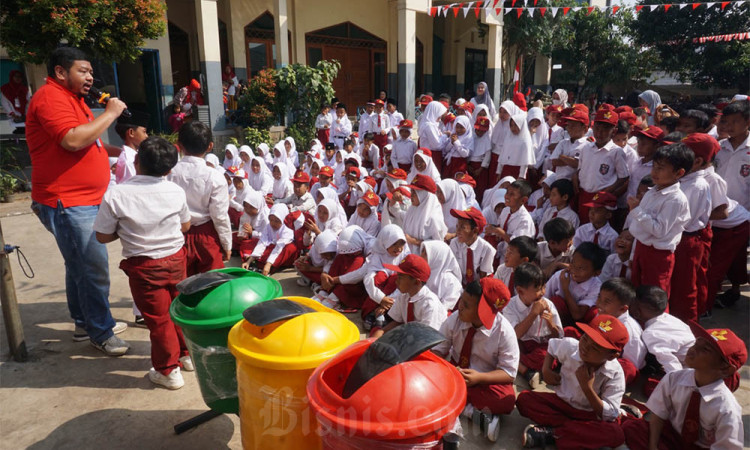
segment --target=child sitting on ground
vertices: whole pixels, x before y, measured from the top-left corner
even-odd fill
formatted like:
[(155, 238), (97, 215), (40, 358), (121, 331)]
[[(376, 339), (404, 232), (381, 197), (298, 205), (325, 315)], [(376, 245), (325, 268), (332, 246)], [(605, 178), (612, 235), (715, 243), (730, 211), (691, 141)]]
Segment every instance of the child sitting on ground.
[(515, 269), (523, 263), (532, 262), (536, 259), (538, 249), (537, 244), (533, 239), (527, 236), (520, 236), (510, 241), (506, 251), (504, 263), (499, 266), (494, 274), (494, 278), (499, 279), (505, 283), (512, 295), (516, 295), (514, 277)]
[(537, 244), (538, 249), (536, 261), (544, 273), (545, 279), (549, 279), (552, 275), (559, 270), (563, 270), (568, 268), (575, 250), (572, 246), (573, 238), (575, 234), (575, 229), (569, 221), (560, 217), (552, 219), (546, 223), (542, 231), (544, 235), (545, 241), (539, 242)]
[(268, 224), (264, 229), (258, 242), (250, 255), (242, 264), (242, 268), (247, 269), (254, 266), (261, 270), (262, 275), (267, 276), (293, 264), (299, 255), (299, 249), (294, 241), (294, 231), (283, 224), (288, 214), (287, 205), (277, 204), (270, 209), (268, 220)]
[[(543, 232), (545, 225), (551, 220), (559, 217), (568, 221), (574, 228), (578, 228), (580, 222), (578, 214), (569, 206), (574, 196), (574, 187), (572, 181), (565, 179), (557, 179), (550, 185), (549, 206), (545, 210), (538, 225), (538, 230)], [(544, 234), (538, 232), (537, 235), (540, 239)]]
[(499, 219), (502, 226), (498, 227), (487, 227), (484, 233), (497, 236), (500, 243), (497, 248), (498, 264), (503, 262), (505, 252), (508, 242), (512, 239), (518, 236), (525, 236), (534, 237), (536, 233), (535, 225), (531, 216), (523, 205), (525, 204), (531, 192), (531, 188), (527, 182), (523, 180), (516, 180), (507, 189), (505, 197), (505, 207), (502, 212)]
[(234, 247), (239, 252), (240, 256), (243, 260), (251, 255), (261, 236), (263, 231), (268, 224), (268, 218), (269, 210), (264, 197), (259, 191), (249, 190), (245, 194), (242, 201), (244, 212), (240, 219)]
[(495, 442), (500, 434), (499, 424), (501, 415), (509, 414), (513, 411), (515, 395), (513, 384), (519, 361), (519, 351), (517, 341), (511, 325), (501, 313), (508, 303), (510, 296), (506, 286), (499, 280), (488, 277), (468, 284), (459, 301), (457, 313), (453, 313), (441, 326), (440, 331), (447, 339), (432, 349), (434, 353), (449, 360), (452, 364), (457, 366), (467, 385), (467, 404), (462, 415), (475, 418), (490, 441)]
[(338, 235), (334, 232), (330, 230), (326, 230), (318, 234), (308, 254), (300, 257), (293, 264), (299, 272), (299, 277), (303, 282), (297, 284), (306, 286), (312, 284), (311, 288), (316, 295), (321, 287), (321, 273), (328, 273), (337, 251), (337, 243)]
[(527, 381), (532, 390), (538, 388), (540, 381), (540, 374), (547, 351), (547, 342), (553, 338), (559, 338), (563, 336), (563, 329), (557, 310), (552, 302), (545, 297), (544, 275), (539, 267), (532, 263), (527, 262), (520, 265), (514, 270), (514, 279), (518, 294), (511, 299), (503, 314), (514, 328), (519, 343), (520, 353), (520, 361), (518, 371)]
[(377, 208), (380, 203), (379, 197), (371, 190), (366, 190), (357, 201), (356, 205), (356, 210), (349, 220), (348, 226), (356, 225), (363, 229), (367, 233), (374, 238), (377, 237), (381, 226), (378, 216)]
[(463, 291), (461, 280), (462, 276), (457, 260), (449, 245), (441, 240), (426, 240), (420, 246), (420, 256), (428, 262), (431, 270), (431, 274), (426, 285), (432, 292), (436, 294), (448, 311), (456, 311), (458, 301)]
[(463, 283), (465, 285), (477, 279), (482, 278), (493, 272), (493, 263), (495, 256), (495, 249), (479, 235), (485, 227), (486, 223), (482, 214), (476, 207), (471, 207), (465, 210), (451, 209), (450, 214), (458, 219), (456, 237), (450, 241), (450, 248), (455, 255), (462, 273)]
[(617, 202), (617, 198), (610, 193), (602, 191), (597, 193), (592, 197), (590, 202), (583, 204), (588, 210), (588, 215), (589, 223), (580, 226), (577, 230), (572, 244), (577, 247), (584, 242), (592, 242), (600, 246), (606, 251), (608, 255), (614, 251), (614, 243), (619, 234), (608, 224), (613, 212), (616, 208)]
[(338, 237), (337, 254), (330, 267), (329, 271), (321, 274), (321, 289), (313, 298), (330, 308), (351, 312), (360, 308), (367, 297), (367, 293), (364, 287), (363, 280), (366, 273), (365, 262), (370, 250), (373, 238), (366, 233), (359, 226), (347, 226)]
[(374, 244), (367, 262), (367, 273), (364, 278), (364, 285), (369, 297), (363, 305), (362, 310), (363, 326), (368, 332), (376, 322), (380, 322), (381, 329), (384, 322), (383, 316), (393, 304), (394, 300), (390, 295), (396, 290), (396, 273), (385, 268), (384, 264), (400, 264), (409, 253), (406, 243), (406, 239), (403, 230), (395, 224), (390, 224), (382, 227)]
[(599, 278), (603, 282), (616, 277), (623, 278), (630, 280), (631, 276), (631, 272), (630, 268), (632, 263), (630, 259), (632, 253), (634, 238), (627, 229), (624, 229), (615, 241), (615, 251), (608, 256)]
[[(628, 340), (628, 329), (613, 316), (602, 314), (585, 323), (577, 324), (585, 332), (580, 341), (570, 338), (550, 339), (542, 370), (544, 380), (547, 385), (554, 388), (555, 392), (524, 391), (519, 394), (516, 403), (520, 414), (535, 422), (524, 429), (523, 447), (541, 447), (547, 445), (555, 445), (561, 449), (617, 447), (624, 443), (625, 438), (617, 420), (620, 414), (620, 403), (625, 392), (625, 380), (620, 364), (616, 361)], [(559, 373), (552, 369), (555, 358), (561, 367)]]
[(297, 170), (291, 180), (293, 183), (293, 194), (281, 199), (277, 199), (276, 203), (288, 205), (290, 212), (300, 211), (315, 214), (315, 201), (310, 193), (308, 192), (311, 180), (310, 175), (301, 170)]

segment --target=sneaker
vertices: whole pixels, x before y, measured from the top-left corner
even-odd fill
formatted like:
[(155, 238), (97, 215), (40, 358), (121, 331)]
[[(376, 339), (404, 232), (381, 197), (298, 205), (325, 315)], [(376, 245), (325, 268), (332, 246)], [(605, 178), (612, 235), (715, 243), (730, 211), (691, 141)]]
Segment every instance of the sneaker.
[(363, 320), (363, 328), (366, 332), (371, 330), (375, 320), (374, 316), (372, 314), (368, 314)]
[(472, 419), (474, 414), (474, 410), (475, 410), (472, 404), (467, 403), (467, 404), (464, 409), (460, 415), (460, 416), (468, 419)]
[(171, 390), (175, 390), (184, 386), (184, 381), (179, 368), (173, 369), (168, 375), (164, 375), (152, 368), (151, 368), (148, 374), (148, 376), (152, 383), (159, 385)]
[(636, 418), (639, 419), (643, 417), (643, 415), (640, 409), (634, 405), (621, 403), (620, 407), (621, 411), (625, 414)]
[(191, 356), (187, 355), (179, 358), (179, 362), (181, 363), (182, 367), (183, 370), (189, 372), (195, 371), (195, 367), (192, 360)]
[(535, 390), (540, 387), (541, 383), (541, 377), (539, 372), (531, 369), (528, 369), (526, 373), (523, 376), (528, 383), (531, 390)]
[(89, 340), (89, 338), (88, 334), (84, 328), (75, 325), (75, 329), (73, 335), (72, 340), (76, 342), (80, 342), (84, 341)]
[(373, 328), (377, 327), (379, 328), (383, 328), (385, 325), (386, 324), (385, 317), (384, 315), (379, 315), (381, 316), (376, 317), (373, 326)]
[(141, 315), (137, 315), (134, 319), (134, 325), (138, 327), (147, 328), (147, 326), (144, 319)]
[(296, 279), (296, 283), (298, 286), (305, 287), (310, 285), (311, 281), (307, 278), (301, 275), (298, 275), (298, 278)]
[(500, 415), (492, 415), (488, 425), (486, 429), (486, 435), (489, 441), (494, 442), (498, 440), (500, 432)]
[(338, 298), (335, 294), (331, 294), (326, 298), (324, 298), (321, 302), (323, 305), (331, 309), (336, 309), (339, 307), (340, 303)]
[(128, 343), (119, 338), (115, 336), (112, 336), (100, 344), (98, 344), (91, 340), (91, 345), (101, 351), (108, 356), (121, 356), (125, 354), (131, 346)]
[(552, 428), (539, 426), (540, 425), (530, 424), (524, 429), (524, 433), (522, 441), (522, 444), (524, 448), (544, 447), (546, 445), (550, 445), (554, 443), (554, 436)]
[(127, 323), (123, 322), (116, 322), (115, 326), (112, 329), (113, 334), (117, 335), (125, 331), (128, 327)]
[(312, 283), (311, 286), (313, 293), (317, 294), (322, 288), (320, 284), (316, 283)]

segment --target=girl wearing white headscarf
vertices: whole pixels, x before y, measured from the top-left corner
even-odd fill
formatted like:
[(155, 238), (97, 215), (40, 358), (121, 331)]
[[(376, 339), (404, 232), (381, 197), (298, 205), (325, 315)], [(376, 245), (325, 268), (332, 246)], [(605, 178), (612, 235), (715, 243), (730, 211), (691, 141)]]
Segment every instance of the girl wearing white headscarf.
[(497, 172), (500, 178), (508, 175), (520, 178), (526, 178), (526, 174), (529, 166), (535, 166), (536, 160), (533, 145), (526, 118), (526, 114), (522, 111), (510, 117), (512, 123), (505, 138), (502, 151), (498, 159), (498, 165)]
[(463, 292), (463, 288), (461, 282), (462, 274), (456, 258), (448, 244), (441, 240), (429, 240), (423, 242), (420, 248), (420, 253), (422, 257), (426, 259), (431, 270), (431, 274), (427, 283), (427, 287), (441, 300), (447, 311), (452, 311), (455, 307), (459, 298)]
[(250, 256), (261, 236), (263, 231), (268, 224), (269, 209), (266, 203), (264, 196), (258, 191), (250, 190), (244, 194), (243, 203), (244, 210), (239, 222), (237, 234), (237, 245), (235, 247), (239, 248), (239, 253), (243, 260)]
[(260, 143), (256, 148), (258, 154), (263, 160), (267, 166), (270, 171), (273, 166), (273, 155), (267, 143)]
[(284, 141), (280, 141), (274, 146), (273, 151), (273, 162), (272, 171), (274, 166), (278, 163), (284, 164), (284, 172), (281, 172), (285, 178), (292, 178), (295, 171), (295, 168), (292, 163), (288, 160), (287, 153), (285, 147)]
[(315, 212), (315, 223), (308, 222), (305, 226), (307, 229), (303, 238), (303, 245), (308, 246), (312, 243), (314, 239), (325, 231), (329, 231), (337, 235), (344, 229), (346, 223), (341, 221), (338, 211), (340, 209), (336, 201), (325, 198), (317, 206)]
[(366, 264), (366, 274), (363, 281), (369, 298), (364, 303), (362, 309), (362, 318), (368, 323), (372, 322), (376, 315), (368, 316), (372, 312), (382, 307), (378, 315), (384, 314), (393, 303), (393, 299), (387, 296), (396, 291), (396, 274), (391, 270), (385, 268), (383, 264), (399, 265), (410, 252), (408, 248), (403, 230), (395, 224), (390, 224), (381, 229), (374, 243)]
[(405, 187), (405, 183), (401, 182), (404, 184), (400, 184), (390, 193), (386, 194), (386, 198), (384, 202), (381, 217), (381, 222), (383, 226), (393, 224), (403, 228), (403, 225), (406, 212), (411, 205), (411, 198), (410, 200), (411, 191)]
[(313, 298), (330, 308), (348, 311), (360, 309), (367, 295), (363, 282), (366, 271), (365, 263), (367, 254), (372, 246), (374, 239), (358, 226), (347, 226), (338, 237), (337, 254), (328, 272), (321, 274), (321, 284), (322, 290)]
[(274, 164), (272, 175), (274, 179), (272, 190), (272, 196), (275, 200), (285, 198), (292, 194), (294, 188), (289, 175), (287, 171), (288, 167), (284, 163), (278, 162)]
[[(558, 89), (553, 92), (553, 96), (552, 105), (561, 105), (564, 109), (570, 106), (567, 101), (568, 101), (568, 95), (566, 89)], [(557, 98), (554, 97), (557, 96)]]
[(420, 148), (415, 153), (412, 160), (413, 161), (411, 169), (409, 174), (407, 180), (411, 181), (419, 174), (425, 175), (433, 179), (437, 183), (441, 178), (440, 173), (436, 167), (432, 155), (427, 155), (424, 150), (425, 149)]
[(438, 183), (438, 200), (442, 203), (443, 218), (448, 231), (448, 239), (455, 236), (458, 219), (450, 214), (450, 210), (455, 209), (463, 211), (467, 208), (467, 204), (464, 194), (456, 180), (452, 179), (443, 179)]
[(493, 100), (488, 89), (488, 86), (486, 82), (483, 81), (478, 84), (476, 89), (477, 95), (469, 101), (477, 107), (483, 105), (487, 107), (490, 114), (490, 120), (494, 122), (497, 112)]
[(458, 116), (455, 120), (455, 133), (451, 135), (444, 150), (445, 164), (443, 174), (448, 179), (458, 172), (466, 172), (467, 166), (467, 159), (474, 147), (474, 132), (469, 117), (465, 116)]
[(448, 137), (444, 134), (440, 132), (439, 119), (446, 113), (447, 109), (441, 102), (433, 101), (428, 104), (419, 120), (418, 129), (419, 141), (418, 146), (429, 149), (432, 153), (432, 158), (439, 174), (441, 171), (443, 162), (442, 151), (448, 141)]
[(287, 161), (293, 165), (295, 169), (299, 167), (299, 156), (296, 149), (296, 144), (294, 138), (290, 137), (286, 137), (284, 141), (284, 147), (286, 151)]
[(659, 94), (652, 90), (647, 90), (643, 92), (638, 96), (641, 106), (649, 107), (649, 113), (647, 121), (649, 126), (654, 125), (654, 120), (656, 112), (658, 106), (662, 104), (661, 99)]
[[(535, 157), (536, 160), (535, 169), (540, 170), (549, 154), (548, 149), (548, 133), (544, 118), (544, 113), (542, 109), (537, 107), (532, 107), (529, 110), (526, 118), (534, 149)], [(532, 122), (532, 121), (536, 120), (540, 123), (536, 127), (535, 132), (531, 134)]]
[(492, 131), (491, 139), (492, 143), (492, 150), (488, 166), (488, 185), (494, 185), (498, 178), (498, 174), (499, 158), (503, 151), (504, 142), (509, 131), (510, 118), (514, 115), (518, 114), (522, 112), (516, 104), (509, 100), (501, 103), (498, 115), (499, 117)]
[(335, 189), (329, 186), (330, 187), (321, 187), (317, 192), (317, 196), (316, 200), (320, 199), (319, 204), (323, 202), (322, 201), (327, 199), (332, 201), (332, 207), (336, 211), (329, 209), (329, 214), (334, 215), (339, 218), (342, 228), (347, 224), (348, 220), (346, 214), (340, 201), (339, 196)]
[(500, 179), (495, 185), (490, 188), (486, 190), (482, 204), (481, 204), (483, 209), (490, 205), (490, 200), (496, 190), (501, 189), (506, 189), (511, 184), (517, 180), (511, 176), (507, 176)]
[[(356, 204), (356, 211), (351, 217), (348, 223), (348, 226), (356, 225), (363, 229), (367, 233), (373, 237), (377, 237), (380, 230), (381, 224), (378, 218), (378, 205), (372, 206), (368, 204), (363, 196), (360, 196)], [(362, 215), (366, 213), (366, 217)]]
[(325, 230), (315, 238), (308, 255), (300, 257), (294, 264), (300, 275), (298, 279), (298, 285), (303, 286), (308, 286), (312, 281), (314, 293), (320, 289), (321, 278), (321, 273), (329, 271), (336, 254), (337, 247), (338, 235), (330, 230)]
[(448, 230), (444, 222), (442, 208), (435, 194), (422, 189), (412, 188), (412, 194), (411, 198), (412, 204), (406, 212), (404, 219), (404, 224), (403, 228), (412, 253), (418, 252), (420, 243), (425, 240), (443, 240)]
[(490, 112), (486, 105), (483, 104), (476, 107), (472, 113), (471, 120), (472, 126), (476, 124), (477, 118), (482, 116), (487, 117), (490, 121), (490, 129), (488, 130), (488, 134), (492, 135), (492, 131), (494, 124), (492, 117), (490, 116)]
[(294, 242), (294, 231), (283, 224), (284, 220), (288, 214), (288, 207), (283, 204), (276, 204), (270, 209), (269, 216), (269, 223), (263, 230), (259, 240), (248, 259), (241, 266), (247, 270), (253, 263), (257, 263), (257, 267), (262, 269), (262, 274), (266, 276), (283, 268), (291, 266), (299, 253), (299, 250)]
[(247, 173), (250, 174), (250, 166), (251, 160), (254, 156), (251, 148), (247, 145), (242, 145), (239, 149), (239, 154), (241, 163), (240, 167)]
[(226, 169), (224, 168), (219, 160), (218, 156), (213, 153), (207, 153), (204, 158), (208, 166), (218, 171), (223, 174)]
[(248, 180), (249, 186), (256, 191), (258, 191), (265, 195), (272, 193), (274, 181), (272, 173), (268, 168), (262, 158), (258, 156), (253, 156), (250, 161), (249, 165)]
[(222, 166), (223, 168), (228, 169), (231, 167), (241, 167), (241, 161), (239, 158), (239, 152), (237, 148), (234, 144), (227, 144), (225, 148), (225, 157)]

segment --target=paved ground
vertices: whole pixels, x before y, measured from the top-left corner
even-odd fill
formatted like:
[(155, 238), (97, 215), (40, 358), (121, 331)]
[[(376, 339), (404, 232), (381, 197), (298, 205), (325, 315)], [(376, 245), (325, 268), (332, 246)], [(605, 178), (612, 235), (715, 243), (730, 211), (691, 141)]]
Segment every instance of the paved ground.
[[(241, 448), (239, 419), (235, 416), (225, 415), (177, 437), (171, 427), (206, 410), (194, 374), (185, 372), (186, 387), (174, 392), (153, 387), (145, 375), (150, 366), (148, 333), (146, 329), (131, 327), (121, 336), (132, 344), (130, 354), (120, 358), (106, 358), (86, 342), (77, 344), (71, 340), (73, 327), (68, 316), (65, 298), (63, 262), (52, 237), (29, 211), (27, 200), (9, 204), (0, 204), (0, 217), (6, 243), (20, 246), (37, 274), (33, 280), (25, 278), (14, 255), (10, 256), (31, 362), (17, 363), (9, 359), (4, 327), (0, 334), (2, 345), (0, 353), (0, 425), (3, 437), (0, 448), (63, 449), (107, 448), (112, 449), (200, 449)], [(109, 244), (110, 257), (112, 313), (117, 320), (132, 322), (131, 299), (126, 277), (117, 267), (120, 259), (120, 243)], [(520, 434), (527, 421), (515, 412), (503, 422), (501, 441), (493, 446), (483, 437), (472, 436), (472, 429), (463, 424), (469, 438), (460, 448), (520, 448)], [(743, 298), (733, 309), (719, 311), (706, 326), (721, 324), (730, 325), (747, 343), (750, 336), (748, 290), (746, 285)], [(742, 373), (743, 384), (736, 395), (743, 406), (746, 446), (750, 445), (750, 367), (744, 366)], [(307, 290), (296, 286), (293, 270), (277, 275), (286, 295), (308, 295)], [(517, 388), (524, 388), (524, 382), (518, 382)], [(349, 316), (357, 322), (357, 314)]]

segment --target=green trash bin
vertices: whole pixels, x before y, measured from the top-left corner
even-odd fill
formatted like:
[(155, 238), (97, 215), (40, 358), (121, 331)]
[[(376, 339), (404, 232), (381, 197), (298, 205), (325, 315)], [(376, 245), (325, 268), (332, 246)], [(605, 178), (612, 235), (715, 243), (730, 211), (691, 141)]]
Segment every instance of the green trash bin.
[(237, 395), (236, 362), (234, 357), (227, 348), (227, 338), (230, 330), (238, 321), (243, 320), (243, 312), (250, 306), (282, 296), (282, 289), (278, 281), (260, 274), (239, 268), (224, 268), (190, 277), (178, 285), (180, 293), (170, 306), (170, 314), (174, 322), (181, 328), (195, 368), (201, 392), (207, 406), (213, 410), (224, 413), (239, 413), (239, 403)]

